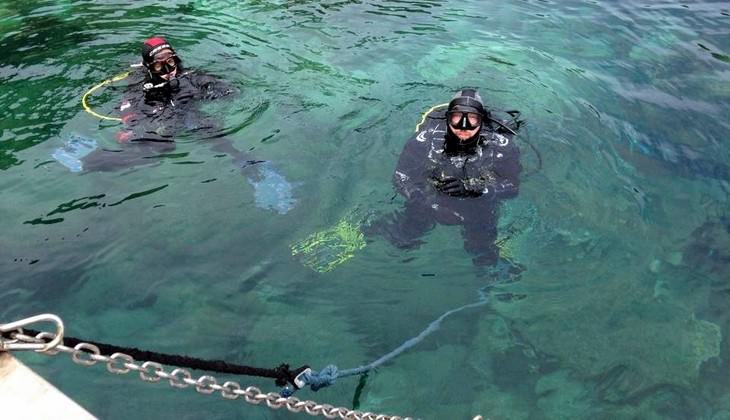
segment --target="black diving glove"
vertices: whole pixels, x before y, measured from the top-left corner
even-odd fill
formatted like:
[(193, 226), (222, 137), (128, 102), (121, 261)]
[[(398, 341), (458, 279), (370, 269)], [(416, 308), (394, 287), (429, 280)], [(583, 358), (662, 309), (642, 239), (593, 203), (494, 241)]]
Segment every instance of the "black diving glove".
[(447, 177), (442, 179), (437, 186), (438, 190), (448, 195), (458, 197), (477, 197), (483, 195), (487, 189), (487, 184), (486, 180), (480, 178), (463, 180), (453, 177)]

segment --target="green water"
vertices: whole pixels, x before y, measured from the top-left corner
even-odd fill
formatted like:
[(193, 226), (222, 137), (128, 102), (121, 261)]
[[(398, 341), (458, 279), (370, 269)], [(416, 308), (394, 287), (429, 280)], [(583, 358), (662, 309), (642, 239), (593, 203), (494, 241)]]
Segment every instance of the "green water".
[[(498, 287), (498, 294), (523, 299), (492, 299), (488, 305), (456, 314), (423, 343), (369, 375), (358, 401), (362, 410), (432, 419), (467, 419), (479, 413), (492, 419), (672, 418), (730, 420), (730, 339), (730, 217), (728, 209), (730, 153), (726, 147), (730, 124), (730, 2), (530, 1), (245, 1), (235, 6), (223, 1), (118, 2), (0, 2), (0, 191), (0, 323), (47, 311), (64, 318), (69, 336), (258, 366), (295, 365), (354, 367), (374, 360), (414, 336), (443, 312), (477, 300), (477, 290), (489, 280), (475, 274), (457, 227), (437, 226), (419, 250), (403, 251), (376, 240), (331, 272), (316, 273), (291, 255), (290, 246), (354, 213), (384, 213), (400, 207), (390, 182), (399, 153), (423, 112), (465, 86), (477, 86), (491, 106), (521, 110), (529, 125), (519, 140), (525, 169), (520, 195), (503, 206), (502, 232), (513, 226), (507, 252), (527, 268), (518, 282)], [(295, 186), (296, 208), (284, 215), (256, 208), (252, 187), (228, 159), (191, 134), (180, 137), (175, 154), (134, 169), (73, 174), (49, 157), (72, 133), (94, 138), (104, 147), (113, 147), (117, 124), (93, 118), (82, 110), (79, 97), (92, 85), (136, 63), (141, 40), (155, 34), (166, 35), (190, 68), (204, 69), (236, 85), (241, 94), (205, 107), (229, 133), (236, 147), (272, 162)], [(305, 414), (289, 414), (106, 373), (104, 367), (80, 368), (65, 358), (22, 354), (20, 358), (100, 418), (305, 418)], [(320, 392), (300, 391), (298, 397), (352, 408), (358, 378), (347, 378)], [(94, 95), (95, 110), (112, 114), (124, 83)], [(271, 381), (215, 375), (269, 391), (278, 390)]]

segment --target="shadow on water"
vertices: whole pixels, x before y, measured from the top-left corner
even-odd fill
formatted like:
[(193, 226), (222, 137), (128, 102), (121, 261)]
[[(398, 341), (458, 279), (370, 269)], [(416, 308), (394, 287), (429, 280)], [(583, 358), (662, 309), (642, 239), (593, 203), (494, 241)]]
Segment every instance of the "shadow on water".
[(106, 194), (102, 194), (75, 199), (61, 204), (55, 209), (41, 217), (23, 222), (25, 224), (36, 225), (60, 223), (64, 221), (63, 217), (53, 216), (79, 210), (84, 210), (92, 208), (100, 209), (107, 207), (113, 207), (129, 201), (155, 193), (168, 187), (168, 185), (164, 185), (150, 189), (130, 194), (120, 200), (110, 203), (106, 203), (101, 200), (106, 197)]

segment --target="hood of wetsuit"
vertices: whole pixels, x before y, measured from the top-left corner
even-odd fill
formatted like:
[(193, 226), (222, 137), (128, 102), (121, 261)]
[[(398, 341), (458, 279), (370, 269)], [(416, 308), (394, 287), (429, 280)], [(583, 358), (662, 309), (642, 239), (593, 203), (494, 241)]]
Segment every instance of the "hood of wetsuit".
[(473, 112), (485, 115), (486, 111), (484, 107), (482, 99), (478, 92), (474, 89), (463, 89), (455, 95), (449, 104), (448, 111), (456, 111)]

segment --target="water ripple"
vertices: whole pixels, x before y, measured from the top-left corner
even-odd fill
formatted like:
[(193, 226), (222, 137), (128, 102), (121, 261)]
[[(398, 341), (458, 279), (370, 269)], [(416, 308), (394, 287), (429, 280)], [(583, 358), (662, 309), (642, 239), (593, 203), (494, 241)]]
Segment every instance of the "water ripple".
[[(321, 310), (339, 313), (352, 310), (338, 299), (321, 299), (316, 309), (300, 318), (296, 304), (316, 293), (385, 302), (403, 323), (377, 326), (380, 347), (392, 346), (414, 323), (402, 299), (372, 291), (400, 287), (406, 299), (427, 302), (434, 297), (406, 279), (464, 264), (460, 241), (446, 229), (433, 232), (424, 248), (407, 255), (375, 243), (334, 278), (304, 274), (285, 251), (296, 235), (318, 230), (353, 206), (377, 211), (394, 203), (390, 177), (400, 152), (421, 114), (466, 86), (478, 87), (492, 109), (519, 109), (528, 125), (518, 138), (526, 168), (543, 162), (541, 171), (524, 179), (520, 201), (535, 203), (540, 228), (523, 247), (521, 255), (531, 264), (518, 287), (528, 303), (495, 303), (494, 312), (518, 318), (532, 311), (545, 329), (523, 328), (524, 335), (543, 345), (551, 344), (562, 364), (587, 354), (586, 340), (576, 340), (569, 352), (550, 340), (568, 324), (585, 333), (574, 305), (594, 299), (595, 293), (574, 294), (587, 282), (585, 273), (604, 268), (596, 283), (618, 303), (627, 295), (649, 308), (660, 304), (642, 301), (645, 283), (684, 275), (680, 249), (701, 249), (684, 244), (709, 209), (726, 209), (730, 156), (727, 141), (730, 98), (730, 3), (723, 1), (612, 1), (252, 0), (233, 3), (220, 0), (178, 0), (166, 2), (106, 0), (13, 2), (0, 3), (0, 166), (2, 191), (14, 205), (2, 207), (0, 249), (11, 250), (12, 258), (0, 259), (5, 290), (0, 299), (33, 301), (33, 309), (65, 303), (103, 317), (98, 323), (116, 325), (120, 313), (137, 316), (149, 325), (165, 325), (170, 318), (185, 326), (218, 323), (227, 328), (249, 318), (252, 336), (276, 315), (283, 326), (293, 318), (304, 327)], [(183, 132), (172, 150), (145, 161), (145, 167), (119, 172), (71, 174), (48, 157), (74, 134), (92, 138), (105, 150), (121, 150), (114, 138), (119, 125), (90, 117), (80, 106), (80, 96), (93, 85), (138, 63), (141, 40), (158, 33), (172, 41), (185, 64), (228, 81), (239, 93), (201, 106), (200, 111), (215, 122), (215, 130)], [(253, 189), (230, 159), (208, 143), (219, 138), (263, 161), (294, 185), (301, 206), (286, 216), (265, 214), (256, 208)], [(537, 397), (491, 388), (489, 367), (475, 378), (479, 387), (531, 408), (553, 406), (548, 390)], [(112, 116), (128, 80), (97, 91), (90, 100), (95, 110)], [(680, 298), (690, 287), (678, 280), (676, 295), (657, 312), (686, 308), (694, 321), (695, 303)], [(461, 272), (456, 282), (438, 283), (448, 298), (472, 293), (469, 276)], [(558, 362), (524, 376), (521, 387), (547, 387), (545, 374)], [(301, 354), (339, 354), (358, 360), (360, 350), (323, 350), (303, 341)], [(343, 341), (358, 343), (347, 322), (328, 314), (326, 319), (343, 333)], [(603, 377), (576, 364), (568, 366), (586, 377)], [(575, 383), (576, 395), (590, 395), (590, 384)], [(173, 308), (196, 304), (195, 316)], [(581, 417), (572, 413), (546, 413), (546, 417)], [(585, 404), (616, 414), (592, 399)], [(15, 302), (2, 315), (22, 310)], [(241, 344), (221, 346), (235, 354)], [(433, 307), (421, 305), (423, 320)], [(723, 266), (707, 255), (709, 267)], [(248, 273), (263, 273), (252, 282)], [(252, 269), (265, 261), (266, 270)]]

